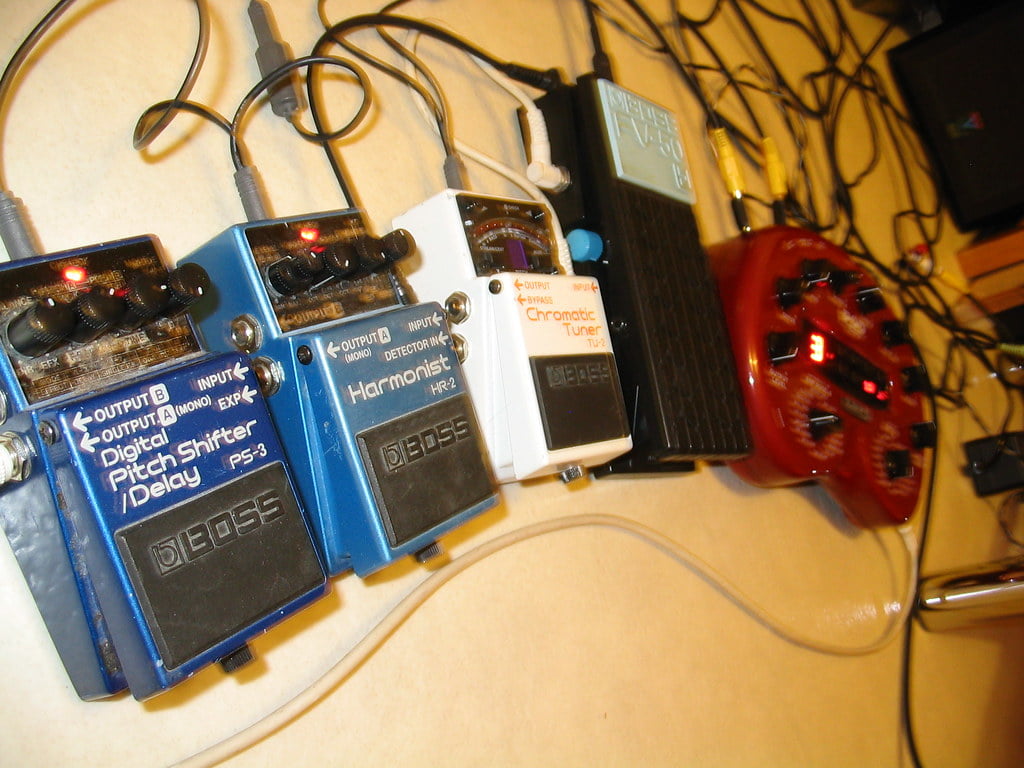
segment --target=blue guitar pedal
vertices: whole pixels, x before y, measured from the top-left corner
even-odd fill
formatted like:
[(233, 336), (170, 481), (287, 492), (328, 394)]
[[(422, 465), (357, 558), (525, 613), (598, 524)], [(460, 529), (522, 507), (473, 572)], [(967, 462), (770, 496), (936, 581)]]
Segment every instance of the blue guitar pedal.
[(5, 264), (0, 269), (2, 431), (0, 438), (0, 520), (78, 695), (85, 699), (101, 698), (126, 688), (139, 700), (160, 692), (217, 660), (228, 670), (248, 659), (246, 641), (327, 591), (326, 578), (290, 480), (282, 449), (249, 359), (237, 354), (212, 355), (203, 351), (184, 308), (208, 290), (207, 275), (193, 266), (167, 272), (149, 238), (139, 238)]
[(214, 297), (195, 314), (206, 342), (213, 348), (248, 352), (260, 378), (329, 573), (351, 570), (363, 577), (408, 554), (424, 560), (438, 553), (438, 537), (497, 503), (496, 487), (484, 455), (480, 431), (442, 310), (437, 304), (402, 305), (402, 290), (390, 266), (414, 247), (410, 235), (398, 229), (379, 239), (368, 234), (356, 210), (235, 225), (182, 261), (200, 265), (212, 276)]

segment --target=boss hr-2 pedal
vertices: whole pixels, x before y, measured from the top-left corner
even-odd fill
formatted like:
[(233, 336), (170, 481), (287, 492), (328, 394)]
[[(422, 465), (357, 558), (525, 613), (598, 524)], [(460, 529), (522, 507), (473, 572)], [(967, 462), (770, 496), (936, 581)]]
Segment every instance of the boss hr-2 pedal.
[(484, 457), (480, 431), (441, 308), (436, 304), (402, 305), (403, 292), (391, 266), (415, 247), (409, 234), (396, 230), (380, 238), (369, 235), (357, 210), (334, 212), (245, 223), (230, 228), (182, 261), (204, 266), (214, 282), (213, 298), (196, 315), (206, 343), (219, 350), (237, 349), (251, 355), (287, 453), (329, 574), (352, 570), (363, 577), (408, 554), (424, 561), (439, 552), (439, 537), (497, 503), (497, 490)]
[(229, 672), (250, 658), (247, 640), (326, 592), (326, 578), (292, 485), (284, 454), (248, 359), (238, 354), (216, 355), (203, 351), (185, 309), (208, 291), (208, 276), (194, 265), (167, 271), (151, 238), (142, 237), (8, 263), (0, 267), (1, 355), (0, 520), (75, 689), (83, 699), (103, 698), (126, 688), (139, 700), (160, 692), (217, 660)]
[(583, 468), (603, 464), (632, 447), (598, 282), (592, 278), (559, 273), (554, 253), (549, 210), (538, 203), (446, 189), (395, 219), (393, 224), (415, 234), (419, 253), (405, 274), (420, 299), (443, 302), (452, 323), (475, 404), (482, 423), (494, 472), (501, 483), (558, 473), (568, 480), (583, 474)]
[(750, 438), (720, 303), (700, 239), (693, 207), (695, 196), (674, 113), (603, 78), (585, 74), (575, 85), (558, 87), (536, 101), (547, 121), (553, 162), (566, 168), (571, 182), (566, 189), (547, 194), (572, 244), (576, 273), (597, 277), (605, 304), (633, 440), (632, 451), (596, 470), (598, 475), (652, 474), (690, 470), (695, 460), (736, 458), (749, 452)]
[(720, 289), (753, 433), (754, 449), (750, 456), (730, 465), (741, 477), (755, 485), (777, 488), (815, 479), (826, 488), (852, 521), (863, 526), (894, 525), (907, 521), (916, 509), (924, 473), (925, 450), (935, 444), (935, 424), (926, 417), (924, 403), (930, 383), (906, 327), (891, 311), (878, 284), (839, 247), (806, 230), (780, 226), (758, 231), (709, 248)]

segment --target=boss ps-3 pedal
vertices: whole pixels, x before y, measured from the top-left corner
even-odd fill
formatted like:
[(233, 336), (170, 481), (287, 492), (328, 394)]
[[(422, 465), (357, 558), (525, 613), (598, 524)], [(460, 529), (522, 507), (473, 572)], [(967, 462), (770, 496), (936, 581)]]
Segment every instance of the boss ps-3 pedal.
[(208, 275), (193, 266), (167, 271), (150, 238), (138, 238), (8, 263), (0, 267), (0, 321), (3, 325), (0, 388), (0, 520), (76, 691), (84, 699), (102, 698), (126, 688), (139, 700), (158, 693), (217, 660), (229, 671), (249, 658), (247, 640), (326, 592), (326, 578), (293, 487), (284, 454), (248, 359), (238, 354), (214, 355), (203, 351), (185, 309), (208, 291)]

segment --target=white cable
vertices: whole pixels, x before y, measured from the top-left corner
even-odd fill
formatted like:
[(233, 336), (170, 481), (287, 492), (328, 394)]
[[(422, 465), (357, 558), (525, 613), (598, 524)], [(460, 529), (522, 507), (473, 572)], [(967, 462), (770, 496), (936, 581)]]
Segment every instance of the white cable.
[(545, 119), (543, 114), (530, 97), (517, 83), (485, 61), (471, 55), (472, 60), (489, 78), (513, 97), (522, 107), (529, 133), (529, 147), (530, 157), (526, 175), (529, 180), (543, 190), (556, 192), (564, 190), (570, 181), (564, 168), (553, 165), (551, 158), (551, 147)]
[[(539, 186), (529, 178), (529, 168), (526, 176), (505, 163), (453, 137), (453, 145), (460, 155), (503, 177), (524, 191), (533, 200), (543, 205), (550, 214), (557, 264), (565, 275), (574, 275), (571, 255), (560, 221), (546, 196)], [(531, 110), (536, 113), (528, 127), (532, 131), (539, 130), (544, 133), (539, 138), (531, 137), (531, 148), (539, 141), (542, 152), (546, 152), (547, 163), (550, 168), (550, 145), (547, 138), (546, 124), (538, 108), (533, 104), (528, 95), (511, 80), (482, 60), (469, 56), (491, 79), (512, 95), (527, 111), (528, 116)], [(414, 101), (421, 116), (435, 132), (440, 132), (437, 122), (430, 113), (424, 101), (414, 92)], [(417, 31), (410, 31), (407, 37), (413, 40), (407, 47), (415, 53), (419, 35)], [(405, 59), (403, 66), (408, 76), (416, 77), (417, 73), (411, 62)], [(545, 176), (551, 175), (542, 170), (538, 165), (538, 172)]]
[(248, 727), (177, 764), (177, 768), (196, 768), (215, 765), (240, 753), (270, 736), (306, 712), (343, 682), (356, 670), (421, 606), (446, 583), (472, 566), (502, 550), (529, 539), (559, 531), (583, 527), (601, 527), (631, 534), (679, 562), (722, 593), (741, 609), (776, 635), (802, 648), (833, 655), (854, 656), (873, 653), (890, 643), (909, 615), (916, 586), (917, 552), (909, 526), (900, 527), (900, 534), (907, 551), (910, 566), (908, 592), (898, 613), (893, 614), (878, 638), (864, 645), (847, 646), (811, 638), (772, 619), (766, 611), (702, 559), (658, 531), (631, 520), (611, 515), (589, 514), (559, 518), (530, 525), (505, 534), (478, 546), (427, 577), (404, 598), (350, 650), (315, 682), (278, 708)]

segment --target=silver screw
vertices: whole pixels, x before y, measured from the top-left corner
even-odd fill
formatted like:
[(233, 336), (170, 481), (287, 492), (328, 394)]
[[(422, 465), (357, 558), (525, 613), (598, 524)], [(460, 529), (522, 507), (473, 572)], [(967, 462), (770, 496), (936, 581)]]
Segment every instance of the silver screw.
[(52, 423), (48, 421), (43, 421), (39, 423), (38, 431), (41, 439), (48, 445), (54, 445), (59, 439), (59, 433)]

